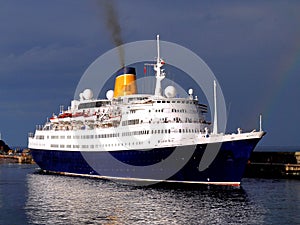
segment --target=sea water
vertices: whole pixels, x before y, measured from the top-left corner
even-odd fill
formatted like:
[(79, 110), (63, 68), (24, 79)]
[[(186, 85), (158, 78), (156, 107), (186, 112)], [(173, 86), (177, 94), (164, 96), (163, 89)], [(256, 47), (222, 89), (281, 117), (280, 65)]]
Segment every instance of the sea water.
[(96, 179), (40, 174), (37, 165), (24, 165), (0, 162), (0, 224), (114, 224), (300, 224), (300, 180), (243, 179), (241, 188), (229, 188), (209, 186), (179, 186), (136, 187), (123, 185), (113, 182)]

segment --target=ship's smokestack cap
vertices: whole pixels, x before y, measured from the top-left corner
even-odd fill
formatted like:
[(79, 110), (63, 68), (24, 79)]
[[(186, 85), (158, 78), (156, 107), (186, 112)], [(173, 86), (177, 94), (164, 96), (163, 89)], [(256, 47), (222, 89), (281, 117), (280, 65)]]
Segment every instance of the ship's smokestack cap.
[(129, 74), (136, 75), (136, 71), (134, 67), (123, 67), (117, 71), (116, 76), (117, 77), (121, 75)]

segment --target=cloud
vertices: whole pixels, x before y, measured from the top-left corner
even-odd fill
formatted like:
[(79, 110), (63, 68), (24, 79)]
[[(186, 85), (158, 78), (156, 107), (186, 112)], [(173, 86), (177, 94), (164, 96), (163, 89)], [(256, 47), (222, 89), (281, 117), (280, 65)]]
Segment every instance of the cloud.
[(0, 58), (0, 71), (4, 76), (6, 72), (10, 75), (13, 73), (30, 70), (30, 72), (46, 72), (59, 68), (68, 68), (68, 65), (74, 65), (79, 64), (83, 54), (86, 54), (86, 50), (84, 46), (62, 46), (54, 44), (46, 47), (36, 46), (33, 47), (20, 54), (16, 54), (12, 53), (5, 55)]

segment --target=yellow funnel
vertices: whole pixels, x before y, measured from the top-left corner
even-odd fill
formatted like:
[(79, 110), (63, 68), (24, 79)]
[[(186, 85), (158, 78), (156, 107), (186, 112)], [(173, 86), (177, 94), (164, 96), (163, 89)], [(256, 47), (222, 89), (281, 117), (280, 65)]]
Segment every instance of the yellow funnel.
[(137, 94), (136, 77), (136, 75), (135, 68), (131, 67), (124, 67), (117, 71), (116, 75), (114, 91), (114, 97), (116, 98), (120, 96), (124, 96), (128, 95)]

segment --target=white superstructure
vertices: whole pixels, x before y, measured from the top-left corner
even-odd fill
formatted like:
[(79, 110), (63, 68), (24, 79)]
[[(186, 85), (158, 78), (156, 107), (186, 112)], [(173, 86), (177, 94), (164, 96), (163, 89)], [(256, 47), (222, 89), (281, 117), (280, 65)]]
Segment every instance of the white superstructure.
[(114, 151), (130, 149), (147, 149), (161, 147), (211, 143), (228, 141), (251, 138), (261, 137), (262, 131), (257, 132), (243, 133), (239, 130), (237, 134), (224, 135), (218, 133), (217, 128), (216, 91), (216, 83), (214, 83), (215, 104), (214, 123), (212, 127), (210, 122), (207, 122), (204, 115), (207, 111), (207, 105), (199, 104), (197, 97), (193, 97), (193, 90), (189, 89), (189, 98), (176, 98), (176, 89), (172, 86), (168, 86), (164, 91), (164, 96), (162, 92), (161, 82), (165, 76), (163, 69), (164, 61), (160, 58), (159, 47), (159, 36), (157, 36), (157, 43), (158, 55), (156, 63), (153, 66), (156, 73), (155, 95), (135, 94), (116, 97), (111, 89), (107, 93), (107, 99), (98, 100), (93, 98), (93, 92), (89, 89), (84, 90), (80, 95), (78, 100), (73, 100), (68, 110), (61, 109), (59, 115), (53, 115), (51, 119), (43, 126), (37, 126), (35, 133), (30, 135), (29, 140), (29, 148), (50, 149), (72, 151)]

